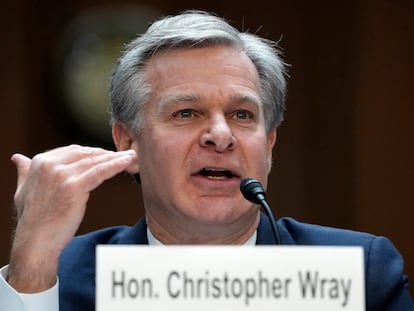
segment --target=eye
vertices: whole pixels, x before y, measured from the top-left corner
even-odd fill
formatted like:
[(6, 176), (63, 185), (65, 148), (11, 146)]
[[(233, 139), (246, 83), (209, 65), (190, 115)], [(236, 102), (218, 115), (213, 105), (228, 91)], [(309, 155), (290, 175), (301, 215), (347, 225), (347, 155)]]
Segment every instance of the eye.
[(238, 110), (234, 113), (233, 118), (238, 119), (251, 119), (253, 116), (254, 115), (250, 112), (246, 110)]
[(196, 115), (195, 114), (194, 110), (190, 109), (183, 109), (174, 113), (174, 118), (181, 118), (185, 119), (192, 118)]

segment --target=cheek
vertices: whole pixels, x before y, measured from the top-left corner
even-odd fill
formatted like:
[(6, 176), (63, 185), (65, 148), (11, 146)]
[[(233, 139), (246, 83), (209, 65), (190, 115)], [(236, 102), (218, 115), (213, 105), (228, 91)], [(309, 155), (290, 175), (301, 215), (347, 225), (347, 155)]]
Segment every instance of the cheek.
[(178, 160), (179, 156), (183, 154), (186, 147), (186, 142), (188, 141), (185, 137), (178, 135), (173, 135), (169, 134), (171, 135), (166, 135), (160, 138), (156, 141), (153, 143), (158, 145), (158, 152), (160, 152), (164, 158), (168, 159), (170, 161)]
[(272, 151), (266, 140), (262, 137), (255, 137), (251, 137), (245, 140), (243, 145), (244, 147), (245, 158), (249, 165), (255, 166), (258, 171), (262, 173), (269, 174), (272, 164)]
[(190, 138), (183, 135), (169, 133), (155, 133), (149, 137), (147, 136), (144, 143), (145, 149), (142, 150), (142, 155), (145, 156), (145, 164), (159, 170), (164, 170), (165, 173), (171, 169), (175, 169), (180, 161), (184, 163), (186, 151), (188, 153)]

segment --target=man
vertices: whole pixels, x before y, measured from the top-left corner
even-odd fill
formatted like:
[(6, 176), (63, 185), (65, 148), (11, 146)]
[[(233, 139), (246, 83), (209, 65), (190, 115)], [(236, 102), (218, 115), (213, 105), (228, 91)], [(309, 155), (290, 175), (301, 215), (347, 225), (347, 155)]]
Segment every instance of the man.
[[(260, 214), (259, 207), (245, 200), (239, 190), (240, 181), (245, 177), (254, 177), (266, 187), (271, 166), (272, 150), (276, 140), (276, 129), (283, 119), (285, 90), (284, 65), (273, 43), (248, 33), (241, 33), (219, 18), (203, 12), (185, 12), (156, 21), (146, 33), (132, 41), (118, 62), (112, 77), (111, 89), (112, 133), (118, 152), (73, 145), (55, 149), (36, 156), (32, 159), (16, 153), (12, 158), (18, 169), (18, 184), (15, 197), (18, 219), (9, 265), (2, 270), (0, 297), (5, 301), (0, 310), (23, 310), (27, 305), (30, 310), (57, 310), (57, 293), (59, 289), (60, 310), (94, 310), (95, 245), (103, 244), (275, 244), (269, 221)], [(282, 244), (345, 245), (360, 245), (364, 247), (366, 267), (366, 310), (413, 310), (408, 290), (408, 282), (404, 275), (402, 258), (387, 239), (366, 234), (298, 223), (291, 219), (283, 219), (278, 222)], [(114, 227), (73, 238), (82, 220), (90, 192), (104, 181), (124, 170), (136, 175), (141, 184), (146, 215), (133, 227)]]

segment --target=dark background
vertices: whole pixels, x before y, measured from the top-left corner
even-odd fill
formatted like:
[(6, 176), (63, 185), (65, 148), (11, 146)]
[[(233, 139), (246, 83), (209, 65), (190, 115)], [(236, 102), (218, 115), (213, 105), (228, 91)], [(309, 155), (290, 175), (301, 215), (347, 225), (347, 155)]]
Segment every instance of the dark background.
[[(62, 107), (64, 100), (59, 94), (56, 78), (60, 74), (52, 71), (51, 60), (57, 48), (57, 42), (68, 23), (84, 11), (110, 4), (114, 9), (124, 4), (145, 5), (164, 15), (187, 9), (206, 9), (232, 20), (237, 27), (257, 31), (261, 35), (274, 40), (281, 40), (286, 62), (290, 64), (288, 107), (286, 120), (279, 130), (268, 196), (276, 216), (292, 216), (302, 221), (365, 231), (391, 238), (406, 260), (406, 271), (414, 283), (414, 252), (412, 240), (414, 236), (414, 162), (414, 104), (413, 100), (414, 62), (414, 1), (281, 1), (263, 2), (162, 0), (144, 1), (45, 1), (16, 0), (1, 4), (1, 86), (0, 205), (2, 211), (0, 221), (0, 265), (6, 264), (14, 225), (12, 203), (16, 180), (15, 168), (9, 159), (15, 151), (31, 156), (48, 149), (70, 143), (113, 146), (83, 134)], [(127, 175), (120, 174), (93, 192), (80, 233), (111, 225), (133, 224), (143, 212), (140, 191)]]

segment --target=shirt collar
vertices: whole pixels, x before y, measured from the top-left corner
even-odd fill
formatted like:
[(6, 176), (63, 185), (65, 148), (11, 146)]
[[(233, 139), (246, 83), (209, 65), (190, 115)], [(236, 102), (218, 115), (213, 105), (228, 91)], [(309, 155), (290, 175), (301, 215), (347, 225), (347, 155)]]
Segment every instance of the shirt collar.
[[(151, 246), (162, 246), (165, 244), (163, 244), (157, 239), (155, 237), (152, 233), (148, 227), (147, 228), (147, 232), (148, 244)], [(251, 236), (243, 245), (244, 246), (255, 246), (256, 244), (257, 234), (257, 230), (255, 230), (253, 234)]]

